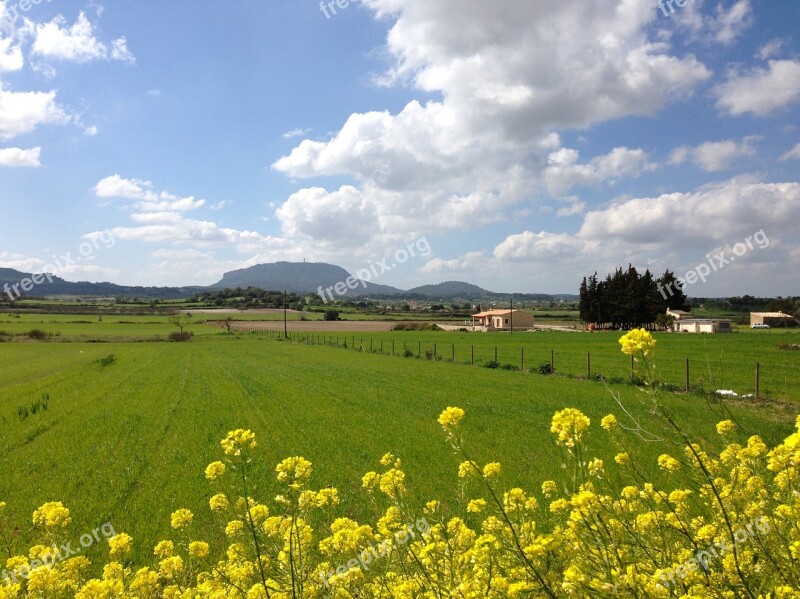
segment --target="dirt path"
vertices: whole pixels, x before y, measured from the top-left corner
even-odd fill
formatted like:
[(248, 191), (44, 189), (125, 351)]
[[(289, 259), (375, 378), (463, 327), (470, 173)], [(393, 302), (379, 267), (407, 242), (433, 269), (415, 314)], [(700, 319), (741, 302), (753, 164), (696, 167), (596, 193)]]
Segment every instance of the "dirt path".
[[(383, 332), (392, 330), (394, 326), (402, 323), (398, 321), (387, 322), (381, 321), (295, 321), (288, 321), (288, 331), (293, 332), (323, 332), (327, 333), (348, 332)], [(277, 321), (237, 321), (231, 322), (231, 329), (239, 331), (284, 331), (284, 325), (283, 320)], [(225, 324), (220, 324), (216, 325), (224, 328)]]

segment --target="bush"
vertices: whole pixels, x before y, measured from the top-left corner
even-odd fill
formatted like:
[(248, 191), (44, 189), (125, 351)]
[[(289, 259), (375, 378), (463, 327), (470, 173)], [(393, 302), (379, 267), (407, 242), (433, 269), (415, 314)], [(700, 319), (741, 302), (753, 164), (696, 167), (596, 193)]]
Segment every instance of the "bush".
[(497, 361), (492, 360), (492, 361), (485, 362), (483, 366), (486, 368), (492, 369), (496, 369), (500, 368), (500, 363)]
[(168, 340), (175, 342), (188, 342), (193, 338), (193, 333), (189, 332), (173, 332), (168, 335)]
[(406, 358), (413, 358), (416, 356), (415, 355), (411, 350), (407, 349), (405, 349), (405, 350), (403, 353), (403, 357)]
[(519, 367), (513, 364), (507, 363), (505, 363), (500, 366), (500, 369), (508, 371), (518, 371)]
[(27, 332), (27, 337), (34, 340), (45, 340), (48, 338), (48, 334), (41, 330), (37, 329), (33, 329)]
[(100, 359), (94, 361), (94, 365), (95, 364), (103, 368), (113, 365), (116, 361), (116, 357), (114, 354), (110, 354), (110, 355)]
[(326, 310), (323, 317), (325, 321), (339, 321), (340, 312), (336, 310), (330, 309)]
[(554, 373), (553, 365), (549, 362), (541, 364), (533, 370), (541, 375), (550, 375)]

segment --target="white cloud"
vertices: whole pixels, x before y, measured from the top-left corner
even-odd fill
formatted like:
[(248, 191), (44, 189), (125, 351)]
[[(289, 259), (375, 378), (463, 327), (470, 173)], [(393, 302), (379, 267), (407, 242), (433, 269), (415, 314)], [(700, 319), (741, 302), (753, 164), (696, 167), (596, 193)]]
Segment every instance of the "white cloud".
[(735, 73), (730, 75), (727, 82), (716, 87), (714, 91), (718, 98), (716, 105), (718, 109), (736, 117), (748, 113), (761, 117), (767, 116), (800, 100), (800, 60), (771, 60), (767, 68), (758, 68), (743, 74)]
[(736, 40), (753, 22), (752, 8), (749, 0), (740, 0), (726, 10), (720, 2), (716, 8), (716, 15), (711, 21), (711, 28), (715, 40), (724, 44), (729, 44)]
[(677, 148), (670, 154), (669, 164), (681, 164), (691, 159), (694, 164), (707, 172), (717, 172), (729, 169), (734, 162), (741, 157), (752, 156), (756, 154), (756, 143), (760, 138), (756, 136), (749, 136), (738, 142), (731, 140), (726, 140), (718, 142), (707, 142), (694, 147), (683, 147)]
[(55, 102), (56, 92), (16, 92), (5, 90), (0, 82), (0, 139), (7, 140), (31, 132), (39, 126), (45, 124), (62, 124), (68, 122), (71, 117)]
[[(691, 95), (696, 86), (712, 75), (693, 55), (678, 56), (667, 43), (649, 38), (651, 27), (657, 16), (651, 0), (437, 0), (364, 0), (364, 5), (376, 15), (392, 19), (387, 48), (394, 64), (380, 79), (384, 85), (407, 83), (438, 100), (410, 101), (399, 113), (371, 112), (352, 114), (328, 141), (303, 140), (271, 166), (294, 179), (324, 176), (351, 177), (354, 181), (346, 203), (341, 200), (341, 190), (324, 192), (337, 197), (323, 200), (316, 186), (304, 191), (315, 201), (301, 208), (295, 197), (278, 214), (286, 230), (313, 230), (327, 218), (355, 219), (359, 223), (371, 220), (377, 234), (474, 227), (507, 219), (543, 196), (542, 187), (564, 195), (574, 186), (610, 184), (653, 168), (643, 150), (617, 148), (584, 164), (548, 165), (548, 157), (561, 147), (557, 129), (576, 129), (632, 115), (654, 115), (667, 104)], [(564, 213), (581, 209), (575, 204)]]
[(22, 69), (24, 65), (24, 58), (21, 46), (18, 42), (17, 43), (12, 35), (5, 37), (0, 37), (0, 73), (7, 72), (18, 71)]
[(0, 149), (0, 166), (13, 167), (32, 167), (36, 168), (41, 166), (40, 160), (41, 146), (29, 149), (13, 148), (4, 148)]
[(668, 22), (679, 32), (688, 32), (690, 37), (696, 40), (729, 45), (744, 33), (754, 22), (752, 6), (750, 0), (738, 0), (728, 8), (721, 2), (717, 3), (712, 11), (708, 9), (705, 0), (690, 0), (684, 7), (676, 7), (673, 0), (673, 12), (669, 12), (669, 7), (666, 2), (660, 2), (661, 13), (671, 17)]
[(800, 160), (800, 142), (796, 146), (782, 155), (780, 158), (781, 161), (787, 161), (792, 159), (796, 159)]
[(94, 26), (82, 11), (73, 25), (68, 26), (64, 17), (60, 15), (48, 23), (36, 25), (35, 40), (32, 49), (33, 54), (47, 58), (82, 63), (98, 60), (118, 60), (130, 63), (135, 62), (135, 57), (128, 49), (124, 37), (112, 41), (110, 51), (107, 45), (97, 39), (94, 33)]
[(563, 148), (550, 154), (548, 158), (548, 165), (544, 171), (544, 177), (549, 193), (557, 197), (564, 195), (575, 186), (590, 186), (608, 182), (612, 184), (617, 180), (624, 177), (635, 177), (642, 173), (656, 168), (649, 160), (649, 155), (643, 150), (618, 147), (607, 154), (593, 158), (589, 163), (580, 164), (578, 150)]
[(767, 60), (781, 53), (785, 45), (785, 41), (781, 39), (774, 39), (760, 47), (756, 55), (760, 60)]
[(228, 206), (233, 204), (233, 201), (229, 200), (224, 200), (210, 206), (209, 207), (210, 210), (221, 210), (227, 207)]
[(313, 129), (307, 128), (297, 128), (286, 132), (281, 135), (285, 139), (289, 139), (303, 136), (310, 132)]
[(585, 244), (580, 240), (566, 233), (557, 234), (546, 232), (534, 233), (527, 230), (522, 233), (510, 236), (495, 248), (493, 256), (502, 261), (518, 261), (550, 259), (562, 257), (573, 257), (584, 252)]
[(197, 199), (192, 196), (182, 198), (165, 191), (158, 193), (154, 191), (152, 182), (135, 179), (126, 179), (117, 174), (105, 178), (96, 184), (93, 190), (97, 197), (106, 198), (119, 198), (135, 200), (140, 200), (134, 205), (135, 209), (145, 212), (167, 213), (172, 212), (183, 212), (197, 209), (205, 205), (205, 200)]

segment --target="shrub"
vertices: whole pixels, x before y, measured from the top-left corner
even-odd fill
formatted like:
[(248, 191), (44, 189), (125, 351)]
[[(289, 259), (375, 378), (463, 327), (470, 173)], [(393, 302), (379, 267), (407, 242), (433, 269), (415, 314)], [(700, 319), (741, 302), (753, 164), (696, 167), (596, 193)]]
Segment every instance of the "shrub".
[(339, 321), (340, 312), (336, 310), (330, 309), (326, 310), (323, 317), (325, 321)]
[(112, 365), (116, 362), (116, 358), (115, 354), (111, 354), (105, 357), (94, 361), (94, 363), (102, 368), (108, 367)]
[(486, 368), (492, 369), (496, 369), (500, 368), (500, 363), (497, 361), (492, 360), (487, 362), (482, 365)]
[(550, 375), (554, 373), (553, 365), (549, 362), (544, 362), (534, 369), (538, 374), (545, 375)]
[(513, 364), (507, 363), (505, 363), (500, 366), (500, 369), (508, 371), (518, 371), (519, 367)]
[(27, 332), (27, 337), (31, 339), (40, 341), (48, 339), (48, 334), (40, 329), (33, 329)]
[(188, 342), (193, 338), (193, 333), (189, 332), (173, 332), (168, 335), (168, 340), (175, 342)]
[(406, 358), (413, 358), (416, 356), (415, 355), (411, 350), (407, 349), (405, 349), (403, 353), (403, 357)]

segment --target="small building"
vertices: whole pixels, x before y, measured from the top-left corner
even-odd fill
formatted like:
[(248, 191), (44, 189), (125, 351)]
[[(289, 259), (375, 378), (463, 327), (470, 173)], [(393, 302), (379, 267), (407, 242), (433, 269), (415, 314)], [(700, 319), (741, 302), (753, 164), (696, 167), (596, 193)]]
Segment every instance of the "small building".
[(797, 325), (797, 319), (796, 319), (790, 315), (780, 312), (750, 312), (750, 325), (767, 325), (772, 328), (777, 327), (789, 327)]
[(675, 321), (674, 326), (674, 332), (685, 333), (706, 333), (710, 334), (721, 333), (732, 333), (732, 321), (728, 319), (709, 319), (689, 318)]
[(686, 311), (674, 309), (667, 309), (666, 315), (673, 317), (675, 321), (687, 320), (692, 318), (692, 313)]
[(498, 309), (478, 313), (472, 316), (473, 322), (473, 327), (482, 327), (488, 330), (505, 330), (518, 329), (527, 329), (533, 327), (535, 321), (534, 316), (528, 313), (517, 310), (503, 309)]

